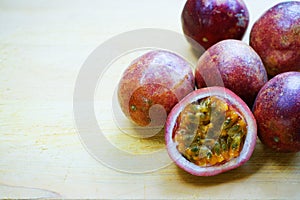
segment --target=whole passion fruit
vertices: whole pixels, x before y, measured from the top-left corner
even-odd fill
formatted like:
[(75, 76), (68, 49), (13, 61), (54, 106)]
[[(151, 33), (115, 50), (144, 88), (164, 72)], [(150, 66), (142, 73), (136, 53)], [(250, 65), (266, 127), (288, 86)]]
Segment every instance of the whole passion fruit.
[[(165, 50), (153, 50), (139, 57), (133, 61), (123, 74), (118, 86), (118, 99), (121, 109), (128, 119), (140, 126), (157, 125), (156, 123), (161, 123), (160, 115), (161, 110), (157, 109), (153, 112), (155, 116), (150, 116), (151, 108), (155, 108), (155, 105), (159, 105), (167, 115), (175, 104), (195, 88), (194, 81), (194, 77), (192, 69), (188, 62), (184, 59), (176, 54)], [(155, 119), (157, 119), (154, 125), (153, 119), (155, 122)]]
[(195, 47), (194, 41), (198, 43), (206, 49), (218, 42), (225, 39), (242, 39), (246, 30), (248, 26), (249, 20), (249, 15), (248, 10), (245, 4), (242, 0), (187, 0), (182, 12), (181, 18), (183, 31), (185, 35), (194, 40), (189, 40), (194, 47)]
[(249, 107), (252, 107), (256, 96), (260, 89), (268, 80), (266, 71), (262, 62), (258, 54), (247, 44), (238, 40), (227, 39), (217, 43), (211, 47), (199, 58), (195, 72), (196, 84), (198, 88), (209, 86), (223, 86), (231, 90), (245, 101)]
[(246, 162), (252, 154), (256, 143), (257, 129), (256, 122), (251, 111), (242, 99), (228, 89), (216, 86), (199, 89), (194, 91), (181, 100), (172, 110), (167, 118), (165, 130), (165, 137), (168, 153), (172, 160), (182, 169), (194, 175), (201, 176), (212, 176), (238, 167)]
[(262, 59), (269, 75), (271, 77), (283, 72), (292, 71), (300, 71), (300, 1), (289, 1), (280, 3), (274, 6), (265, 12), (254, 24), (251, 30), (250, 35), (250, 44), (260, 56)]
[(262, 143), (275, 150), (281, 152), (296, 152), (300, 151), (300, 72), (286, 72), (278, 75), (273, 78), (264, 85), (257, 96), (253, 109), (253, 113), (256, 118), (258, 126), (258, 135)]

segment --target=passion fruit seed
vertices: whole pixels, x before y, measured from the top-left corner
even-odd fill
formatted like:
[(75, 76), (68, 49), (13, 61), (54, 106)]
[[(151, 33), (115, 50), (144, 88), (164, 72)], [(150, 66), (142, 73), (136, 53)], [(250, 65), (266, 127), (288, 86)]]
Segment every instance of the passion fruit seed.
[(177, 144), (178, 151), (188, 160), (200, 166), (212, 166), (226, 162), (238, 156), (243, 146), (247, 130), (247, 126), (245, 121), (241, 114), (239, 113), (223, 99), (215, 96), (211, 96), (192, 103), (185, 107), (177, 119), (177, 127), (174, 131), (174, 139)]

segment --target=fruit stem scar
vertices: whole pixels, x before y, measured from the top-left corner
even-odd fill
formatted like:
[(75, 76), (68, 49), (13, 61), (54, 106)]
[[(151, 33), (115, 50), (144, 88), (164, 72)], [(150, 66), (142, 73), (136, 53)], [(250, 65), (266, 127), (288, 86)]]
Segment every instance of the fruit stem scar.
[(237, 26), (244, 27), (246, 26), (245, 18), (242, 13), (239, 13), (234, 16), (237, 17), (238, 21)]
[(130, 108), (132, 111), (136, 111), (137, 109), (135, 105), (131, 105)]

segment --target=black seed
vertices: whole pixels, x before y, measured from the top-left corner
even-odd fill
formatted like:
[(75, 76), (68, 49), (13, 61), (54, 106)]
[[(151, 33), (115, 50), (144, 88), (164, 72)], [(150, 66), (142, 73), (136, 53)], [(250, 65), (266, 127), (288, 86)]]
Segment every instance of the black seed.
[(228, 137), (227, 139), (227, 143), (229, 146), (232, 142), (232, 138)]
[(229, 126), (232, 120), (229, 116), (224, 122), (223, 125), (223, 129), (225, 129), (229, 128)]
[(222, 145), (222, 150), (225, 151), (227, 150), (227, 146), (224, 142)]
[(229, 136), (233, 136), (240, 128), (240, 126), (241, 125), (237, 124), (235, 125), (228, 130), (228, 134)]
[(227, 145), (225, 139), (221, 138), (223, 139), (220, 139), (220, 142), (222, 151), (226, 151), (227, 149)]
[(194, 152), (198, 152), (199, 151), (199, 147), (197, 146), (193, 146), (192, 148), (191, 146), (191, 151)]
[(209, 160), (212, 156), (212, 153), (210, 152), (207, 153), (207, 157)]
[(213, 148), (214, 154), (215, 152), (218, 156), (220, 153), (220, 149), (221, 147), (219, 143), (217, 142), (216, 142)]
[(233, 143), (231, 146), (232, 149), (237, 149), (238, 146), (240, 146), (236, 143)]
[(233, 129), (232, 130), (236, 131), (241, 127), (239, 126), (241, 125), (237, 124), (231, 128)]

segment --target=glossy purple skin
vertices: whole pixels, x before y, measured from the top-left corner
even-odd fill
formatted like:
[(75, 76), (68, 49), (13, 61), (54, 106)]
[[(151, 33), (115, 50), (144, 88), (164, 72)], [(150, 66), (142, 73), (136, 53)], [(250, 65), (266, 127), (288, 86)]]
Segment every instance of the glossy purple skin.
[(174, 53), (164, 50), (154, 50), (144, 54), (133, 61), (124, 72), (118, 86), (118, 100), (121, 108), (126, 117), (139, 126), (148, 126), (152, 121), (149, 112), (151, 107), (157, 104), (163, 106), (167, 114), (168, 114), (174, 105), (181, 99), (195, 89), (193, 72), (189, 63), (185, 59)]
[[(165, 139), (168, 153), (170, 157), (176, 164), (178, 166), (189, 173), (193, 175), (200, 176), (213, 176), (236, 168), (242, 165), (249, 160), (252, 154), (256, 144), (257, 128), (256, 121), (251, 111), (242, 99), (240, 98), (230, 90), (223, 87), (216, 87), (209, 87), (196, 90), (191, 93), (184, 98), (173, 108), (168, 116), (166, 123), (165, 130)], [(223, 164), (207, 167), (202, 167), (195, 164), (189, 161), (179, 152), (177, 148), (177, 144), (174, 140), (174, 129), (176, 126), (176, 122), (178, 117), (185, 106), (195, 101), (205, 98), (211, 96), (218, 96), (224, 98), (229, 101), (229, 103), (243, 115), (247, 124), (247, 133), (244, 145), (242, 150), (239, 156)]]
[(269, 75), (271, 77), (283, 72), (292, 71), (300, 71), (300, 1), (289, 1), (280, 3), (274, 6), (265, 12), (254, 24), (251, 31), (250, 36), (250, 44), (260, 56), (262, 59)]
[(249, 13), (247, 8), (245, 4), (242, 0), (188, 0), (185, 5), (182, 12), (181, 18), (183, 31), (186, 36), (188, 36), (190, 43), (195, 47), (194, 43), (195, 41), (203, 47), (207, 49), (214, 44), (222, 40), (227, 39), (242, 39), (246, 30), (248, 26), (249, 20)]
[(223, 86), (231, 90), (244, 100), (251, 109), (255, 99), (255, 98), (260, 89), (268, 80), (266, 71), (262, 61), (257, 53), (247, 44), (238, 40), (227, 39), (220, 42), (211, 47), (199, 58), (195, 72), (195, 78), (197, 87), (200, 88), (208, 86)]
[(262, 143), (275, 150), (281, 152), (296, 152), (300, 151), (300, 72), (285, 72), (276, 76), (266, 83), (264, 87), (260, 91), (257, 97), (253, 108), (253, 112), (258, 124), (258, 135)]

